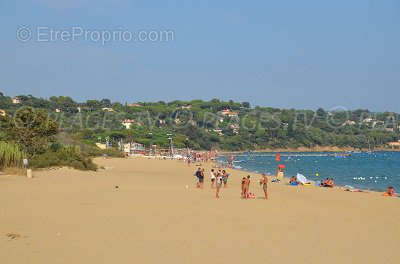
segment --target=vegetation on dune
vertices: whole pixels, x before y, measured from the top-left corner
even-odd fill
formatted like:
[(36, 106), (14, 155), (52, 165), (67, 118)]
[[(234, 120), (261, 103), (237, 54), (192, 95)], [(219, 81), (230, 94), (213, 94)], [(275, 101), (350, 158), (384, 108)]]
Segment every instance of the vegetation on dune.
[(21, 150), (17, 144), (9, 142), (0, 141), (0, 169), (9, 168), (14, 168), (12, 167), (18, 168), (22, 167), (23, 163), (23, 160), (26, 156), (26, 154)]
[(44, 153), (32, 157), (31, 162), (33, 168), (42, 168), (58, 166), (66, 166), (81, 170), (97, 170), (97, 165), (93, 163), (90, 157), (86, 153), (82, 152), (78, 146), (64, 146), (58, 143), (54, 143)]
[(15, 112), (14, 118), (7, 116), (0, 118), (0, 148), (0, 168), (15, 167), (21, 167), (23, 158), (28, 158), (29, 164), (32, 168), (42, 168), (56, 166), (67, 166), (83, 170), (96, 170), (97, 166), (92, 162), (90, 152), (81, 150), (80, 146), (73, 144), (68, 144), (64, 145), (57, 142), (56, 134), (59, 132), (57, 123), (48, 117), (45, 112), (29, 107), (23, 107)]
[(39, 154), (45, 151), (49, 143), (54, 141), (54, 135), (56, 135), (58, 131), (57, 124), (52, 120), (48, 118), (45, 112), (29, 107), (24, 107), (17, 110), (13, 118), (9, 117), (2, 118), (4, 122), (2, 126), (5, 131), (4, 138), (9, 141), (13, 141), (20, 145), (29, 155), (34, 156), (35, 154)]

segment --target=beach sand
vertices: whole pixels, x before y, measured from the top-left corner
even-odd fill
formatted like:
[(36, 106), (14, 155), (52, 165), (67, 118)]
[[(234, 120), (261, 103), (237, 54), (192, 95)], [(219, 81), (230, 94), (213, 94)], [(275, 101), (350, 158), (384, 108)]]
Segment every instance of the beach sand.
[(207, 165), (205, 190), (195, 189), (194, 166), (189, 167), (178, 161), (137, 158), (127, 159), (101, 159), (95, 161), (106, 168), (97, 172), (83, 172), (64, 168), (55, 170), (35, 171), (33, 180), (18, 176), (0, 176), (0, 263), (14, 264), (31, 263), (45, 264), (64, 263), (73, 264), (86, 263), (288, 263), (399, 263), (398, 251), (400, 243), (400, 199), (384, 197), (377, 193), (351, 193), (338, 189), (329, 189), (313, 187), (293, 187), (282, 184), (270, 184), (270, 200), (261, 199), (263, 191), (257, 183), (261, 175), (252, 174), (251, 191), (257, 193), (257, 200), (240, 200), (240, 181), (245, 172), (231, 171), (228, 189), (221, 189), (221, 199), (215, 199), (215, 191), (209, 188), (209, 169), (211, 165)]

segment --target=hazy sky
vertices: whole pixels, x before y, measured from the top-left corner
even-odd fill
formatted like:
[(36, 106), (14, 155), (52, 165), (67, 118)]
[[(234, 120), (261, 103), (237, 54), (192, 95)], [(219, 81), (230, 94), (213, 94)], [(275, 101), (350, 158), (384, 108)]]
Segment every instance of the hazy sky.
[[(67, 95), (79, 100), (108, 98), (123, 102), (186, 99), (207, 99), (216, 98), (250, 102), (254, 105), (316, 109), (320, 106), (329, 109), (340, 106), (346, 108), (367, 108), (377, 111), (400, 111), (400, 0), (272, 1), (244, 1), (222, 0), (216, 1), (120, 0), (0, 0), (1, 43), (0, 56), (0, 90), (8, 95), (27, 94), (44, 97), (55, 95)], [(140, 32), (173, 31), (173, 41), (127, 41), (117, 38), (104, 44), (90, 37), (63, 40), (57, 35), (54, 40), (49, 40), (49, 30), (72, 32), (72, 27), (81, 29), (85, 32), (118, 32), (129, 31), (135, 36)], [(26, 28), (32, 33), (26, 42), (17, 39), (26, 37)], [(43, 33), (39, 39), (38, 32)]]

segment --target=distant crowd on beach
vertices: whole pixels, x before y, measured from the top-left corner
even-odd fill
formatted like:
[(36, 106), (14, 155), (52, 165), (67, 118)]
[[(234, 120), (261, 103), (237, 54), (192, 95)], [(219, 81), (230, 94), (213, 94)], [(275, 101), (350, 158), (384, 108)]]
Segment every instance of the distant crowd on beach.
[(192, 163), (200, 163), (200, 164), (204, 162), (214, 161), (217, 154), (217, 151), (213, 151), (197, 152), (192, 152), (188, 151), (187, 155), (185, 160), (189, 167)]
[[(190, 167), (190, 163), (195, 163), (198, 167), (194, 174), (197, 178), (196, 187), (200, 189), (204, 189), (205, 169), (200, 165), (203, 163), (214, 161), (217, 154), (217, 152), (207, 151), (209, 152), (203, 152), (197, 153), (195, 152), (188, 154), (186, 161)], [(215, 195), (216, 199), (220, 198), (221, 188), (228, 188), (228, 180), (230, 175), (226, 170), (233, 167), (234, 158), (231, 155), (231, 162), (222, 167), (220, 164), (219, 168), (213, 168), (209, 171), (210, 185), (211, 188), (216, 190)], [(251, 176), (249, 175), (242, 178), (241, 183), (240, 197), (243, 199), (255, 199), (255, 194), (250, 191)], [(288, 184), (292, 186), (303, 185), (312, 185), (312, 183), (306, 179), (303, 175), (299, 174), (295, 177), (295, 176), (290, 177)], [(264, 198), (268, 200), (268, 183), (269, 181), (267, 176), (264, 172), (258, 182), (264, 193)], [(335, 182), (333, 178), (326, 178), (325, 180), (319, 181), (315, 184), (318, 186), (328, 188), (335, 188)], [(396, 197), (397, 195), (393, 186), (389, 186), (383, 194), (385, 196), (392, 197)], [(271, 182), (281, 182), (283, 179), (283, 171), (279, 167), (277, 173)], [(345, 186), (344, 190), (352, 192), (368, 192), (366, 191), (349, 186)]]

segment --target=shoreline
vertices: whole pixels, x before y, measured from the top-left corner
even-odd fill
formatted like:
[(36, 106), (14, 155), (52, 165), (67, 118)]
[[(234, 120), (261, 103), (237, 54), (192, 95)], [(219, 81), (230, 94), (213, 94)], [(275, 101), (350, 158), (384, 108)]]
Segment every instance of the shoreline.
[[(360, 190), (359, 194), (360, 193), (369, 193), (382, 194), (383, 192), (379, 190), (373, 189), (368, 189), (356, 188), (352, 187), (356, 190)], [(261, 172), (248, 170), (241, 168), (243, 169), (235, 168), (227, 168), (227, 169), (244, 173), (255, 174), (262, 174)], [(294, 186), (290, 186), (288, 183), (290, 178), (289, 178), (284, 175), (284, 179), (281, 184), (288, 187), (305, 187), (301, 185)], [(326, 188), (329, 189), (335, 189), (345, 191), (345, 186), (334, 184), (336, 185), (332, 188)], [(315, 185), (316, 181), (312, 180), (309, 180), (310, 183), (312, 183), (311, 186), (307, 186), (308, 189), (310, 187), (315, 188), (323, 188), (323, 187)], [(277, 178), (276, 175), (268, 174), (267, 173), (267, 177), (272, 178)], [(215, 164), (220, 164), (220, 163), (216, 161)], [(268, 183), (272, 185), (272, 182)], [(400, 196), (397, 196), (397, 198), (400, 198)], [(224, 168), (223, 166), (220, 168)], [(357, 191), (352, 191), (355, 192)]]
[[(344, 186), (350, 186), (354, 188), (356, 190), (360, 190), (361, 192), (368, 193), (380, 193), (380, 194), (384, 193), (384, 191), (377, 189), (357, 188), (348, 184), (344, 185), (336, 184), (335, 185), (332, 189), (339, 189), (345, 191), (346, 187)], [(229, 169), (242, 172), (257, 174), (261, 174), (263, 173), (258, 171), (252, 170), (248, 170), (243, 168), (239, 168), (231, 167), (233, 168), (229, 168)], [(220, 153), (219, 153), (214, 161), (215, 164), (219, 166), (224, 167), (225, 166), (223, 162), (217, 160), (219, 155), (221, 155)], [(312, 187), (321, 187), (314, 184), (317, 182), (313, 180), (309, 180), (310, 183), (312, 183)], [(287, 185), (288, 181), (290, 178), (285, 175), (284, 174), (285, 185)], [(269, 177), (275, 177), (276, 179), (276, 175), (267, 173), (268, 178)], [(397, 198), (400, 198), (400, 193), (398, 193)], [(290, 153), (299, 153), (297, 152), (287, 152)], [(273, 153), (271, 152), (265, 152), (268, 153)], [(222, 154), (222, 155), (226, 155), (227, 154)], [(244, 152), (239, 152), (242, 153)]]

